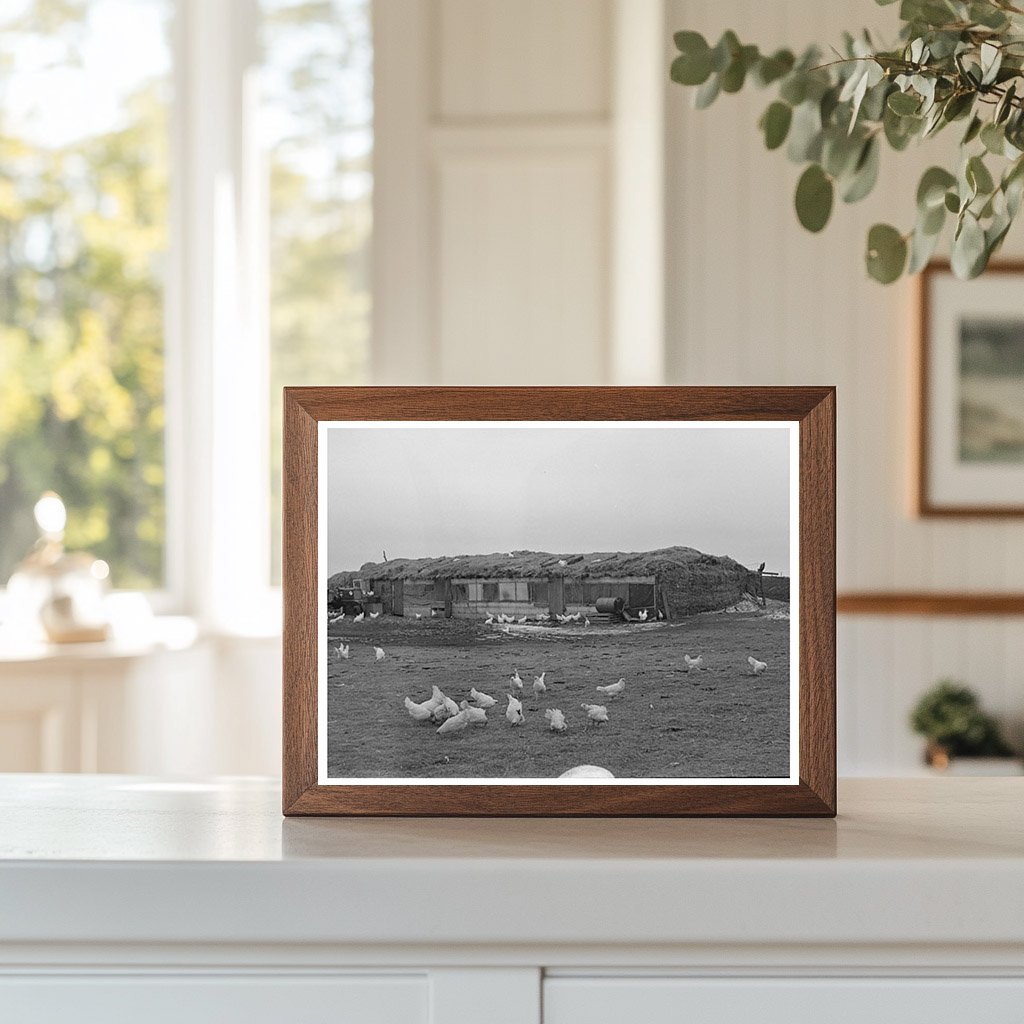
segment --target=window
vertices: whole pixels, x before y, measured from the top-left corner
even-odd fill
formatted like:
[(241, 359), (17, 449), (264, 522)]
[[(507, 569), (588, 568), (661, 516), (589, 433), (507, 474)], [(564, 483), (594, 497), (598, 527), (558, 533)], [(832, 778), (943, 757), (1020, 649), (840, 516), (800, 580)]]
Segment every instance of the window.
[(61, 492), (69, 508), (68, 544), (106, 559), (115, 587), (171, 591), (171, 604), (229, 629), (250, 627), (256, 603), (272, 614), (280, 554), (280, 391), (287, 384), (366, 382), (368, 374), (373, 123), (371, 0), (6, 0), (0, 10), (0, 585), (35, 540), (31, 509), (43, 489)]
[(74, 4), (29, 0), (7, 0), (0, 15), (0, 523), (0, 586), (36, 538), (31, 509), (43, 490), (57, 489), (69, 507), (68, 545), (92, 551), (110, 564), (113, 583), (121, 587), (158, 588), (164, 581), (165, 522), (163, 269), (168, 235), (168, 123), (171, 81), (170, 0), (83, 0)]
[(281, 388), (286, 385), (366, 383), (368, 376), (370, 317), (370, 249), (372, 202), (372, 42), (370, 0), (263, 0), (262, 128), (269, 161), (269, 336), (271, 520), (271, 567), (276, 581), (280, 562)]

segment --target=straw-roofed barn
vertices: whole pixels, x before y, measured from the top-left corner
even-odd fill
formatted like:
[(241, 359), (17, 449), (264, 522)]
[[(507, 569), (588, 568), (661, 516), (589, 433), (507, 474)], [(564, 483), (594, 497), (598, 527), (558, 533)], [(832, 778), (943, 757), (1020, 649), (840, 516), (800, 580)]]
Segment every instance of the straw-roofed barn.
[(751, 586), (751, 571), (729, 557), (708, 555), (691, 548), (678, 546), (643, 552), (601, 552), (565, 555), (528, 551), (413, 559), (397, 558), (384, 562), (364, 564), (358, 571), (337, 573), (328, 580), (328, 602), (344, 588), (357, 584), (376, 595), (385, 612), (401, 615), (426, 609), (449, 616), (473, 616), (499, 612), (515, 615), (582, 611), (593, 613), (600, 599), (614, 599), (618, 608), (635, 615), (645, 608), (652, 617), (658, 612), (669, 618), (722, 609), (736, 603)]

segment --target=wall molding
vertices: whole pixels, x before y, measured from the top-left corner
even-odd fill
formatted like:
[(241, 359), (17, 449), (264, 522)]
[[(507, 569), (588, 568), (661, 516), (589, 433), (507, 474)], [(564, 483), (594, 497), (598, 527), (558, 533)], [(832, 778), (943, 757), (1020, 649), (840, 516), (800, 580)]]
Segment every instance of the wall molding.
[(837, 597), (837, 613), (841, 615), (904, 616), (1024, 616), (1024, 593), (982, 593), (928, 592), (854, 592), (840, 593)]

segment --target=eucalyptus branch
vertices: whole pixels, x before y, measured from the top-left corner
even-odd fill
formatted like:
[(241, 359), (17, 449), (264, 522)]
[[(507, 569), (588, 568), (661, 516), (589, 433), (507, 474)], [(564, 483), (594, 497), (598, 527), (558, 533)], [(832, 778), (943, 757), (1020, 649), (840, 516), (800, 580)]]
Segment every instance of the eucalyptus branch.
[[(979, 275), (1002, 243), (1021, 206), (1024, 187), (1024, 26), (1012, 19), (1024, 11), (1009, 0), (901, 0), (899, 46), (889, 50), (875, 48), (866, 32), (859, 40), (847, 34), (843, 48), (831, 48), (837, 59), (823, 62), (815, 47), (798, 57), (787, 49), (766, 55), (728, 30), (713, 47), (698, 32), (676, 32), (677, 55), (670, 73), (674, 81), (697, 88), (696, 105), (703, 110), (721, 94), (737, 92), (750, 81), (777, 92), (758, 122), (768, 150), (784, 147), (790, 160), (805, 167), (796, 187), (795, 206), (799, 222), (813, 233), (822, 230), (830, 219), (837, 194), (846, 203), (858, 202), (872, 192), (880, 172), (879, 151), (884, 143), (899, 152), (959, 121), (965, 126), (957, 168), (930, 167), (917, 188), (914, 226), (908, 232), (878, 223), (867, 233), (866, 266), (869, 274), (884, 284), (923, 268), (932, 257), (949, 219), (953, 221), (952, 267), (961, 278)], [(875, 0), (885, 7), (895, 0)]]

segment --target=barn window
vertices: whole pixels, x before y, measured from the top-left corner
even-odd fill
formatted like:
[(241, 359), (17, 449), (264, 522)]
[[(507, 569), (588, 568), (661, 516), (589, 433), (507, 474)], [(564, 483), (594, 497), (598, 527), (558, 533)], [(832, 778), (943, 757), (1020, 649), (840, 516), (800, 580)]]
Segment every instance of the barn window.
[(499, 585), (495, 582), (486, 582), (482, 584), (483, 601), (488, 602), (494, 602), (499, 600)]

